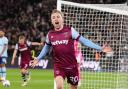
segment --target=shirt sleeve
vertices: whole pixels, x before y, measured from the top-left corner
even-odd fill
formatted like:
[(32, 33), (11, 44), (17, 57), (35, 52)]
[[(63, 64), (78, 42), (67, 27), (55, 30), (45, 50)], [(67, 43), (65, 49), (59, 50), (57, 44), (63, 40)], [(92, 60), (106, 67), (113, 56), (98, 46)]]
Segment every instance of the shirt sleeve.
[(4, 38), (4, 44), (7, 45), (8, 44), (8, 40), (5, 36)]
[(49, 40), (48, 35), (47, 33), (46, 40), (46, 44), (50, 45), (51, 43)]
[(78, 40), (79, 42), (83, 44), (83, 45), (97, 50), (100, 51), (102, 50), (101, 46), (98, 45), (87, 39), (82, 36), (80, 36), (80, 34), (73, 28), (71, 28), (71, 30), (72, 38), (75, 40), (79, 39)]
[(85, 46), (95, 49), (98, 51), (102, 51), (102, 47), (98, 45), (87, 39), (82, 36), (81, 35), (79, 39), (78, 39), (80, 43), (81, 43)]
[(32, 46), (31, 45), (32, 42), (27, 40), (26, 42), (28, 46)]
[(45, 57), (47, 53), (48, 53), (50, 49), (50, 45), (46, 44), (45, 44), (43, 48), (37, 58), (39, 60), (40, 60)]
[(16, 50), (18, 50), (18, 44), (16, 44), (15, 47)]
[(71, 31), (72, 37), (74, 40), (79, 39), (80, 35), (73, 27), (71, 27)]

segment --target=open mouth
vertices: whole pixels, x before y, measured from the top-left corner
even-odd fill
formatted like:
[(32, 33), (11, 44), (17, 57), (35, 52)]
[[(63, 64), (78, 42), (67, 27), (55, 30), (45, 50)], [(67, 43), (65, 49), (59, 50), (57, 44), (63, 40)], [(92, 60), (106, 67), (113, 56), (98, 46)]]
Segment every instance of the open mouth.
[(56, 25), (60, 24), (58, 23), (60, 22), (55, 22)]

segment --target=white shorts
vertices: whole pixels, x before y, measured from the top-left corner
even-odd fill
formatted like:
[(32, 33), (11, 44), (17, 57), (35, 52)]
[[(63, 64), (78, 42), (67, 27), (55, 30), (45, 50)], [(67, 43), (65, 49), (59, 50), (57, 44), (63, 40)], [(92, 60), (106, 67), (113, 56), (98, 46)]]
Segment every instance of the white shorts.
[(7, 63), (6, 59), (8, 58), (3, 57), (5, 58), (0, 59), (0, 64), (6, 64)]

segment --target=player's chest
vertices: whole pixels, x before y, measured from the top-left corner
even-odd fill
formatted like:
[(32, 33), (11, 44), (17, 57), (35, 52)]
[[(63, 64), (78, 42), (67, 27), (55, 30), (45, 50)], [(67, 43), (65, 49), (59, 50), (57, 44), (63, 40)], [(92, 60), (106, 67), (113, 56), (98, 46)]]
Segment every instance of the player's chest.
[(63, 32), (65, 33), (55, 33), (57, 34), (54, 33), (49, 36), (50, 39), (49, 39), (52, 45), (67, 45), (70, 39), (71, 39), (71, 35), (67, 32)]
[(28, 49), (27, 45), (19, 45), (19, 51), (24, 51), (28, 50)]
[(61, 33), (54, 33), (50, 34), (49, 39), (50, 41), (63, 40), (68, 40), (72, 37), (71, 36), (69, 32), (65, 32)]

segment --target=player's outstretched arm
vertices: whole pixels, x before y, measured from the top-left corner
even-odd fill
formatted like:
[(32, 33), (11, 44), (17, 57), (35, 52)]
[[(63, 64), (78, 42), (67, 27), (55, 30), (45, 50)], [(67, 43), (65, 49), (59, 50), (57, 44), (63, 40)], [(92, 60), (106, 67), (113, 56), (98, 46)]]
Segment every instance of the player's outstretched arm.
[(43, 42), (39, 43), (40, 42), (31, 42), (31, 45), (36, 46), (36, 45), (41, 46), (45, 45), (44, 44)]
[(87, 39), (82, 36), (81, 35), (79, 39), (80, 43), (81, 43), (85, 46), (95, 49), (99, 51), (102, 51), (102, 47), (98, 45)]
[(73, 28), (71, 28), (72, 36), (72, 38), (76, 40), (77, 38), (79, 42), (83, 44), (83, 45), (97, 50), (98, 51), (107, 52), (112, 50), (108, 50), (107, 51), (108, 47), (107, 45), (103, 45), (102, 47), (94, 43), (90, 40), (83, 37), (84, 36), (80, 36), (80, 34)]
[(39, 61), (36, 56), (35, 58), (34, 56), (34, 59), (31, 63), (31, 67), (34, 68)]
[(43, 48), (37, 58), (36, 56), (32, 62), (31, 67), (33, 67), (34, 68), (39, 61), (44, 58), (49, 51), (50, 49), (50, 45), (46, 44), (45, 44)]
[(11, 61), (11, 65), (14, 65), (15, 60), (17, 52), (16, 48), (13, 53), (12, 60)]
[(105, 43), (102, 47), (98, 45), (87, 39), (82, 36), (79, 38), (79, 41), (86, 46), (90, 47), (91, 48), (96, 49), (97, 51), (106, 52), (104, 53), (112, 52), (112, 48), (106, 44)]

